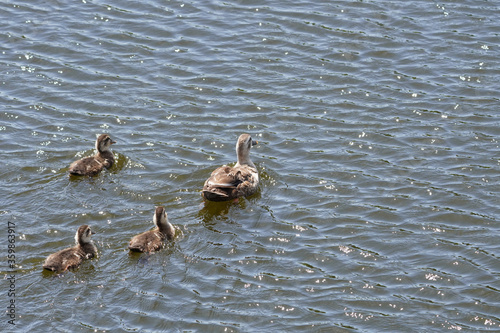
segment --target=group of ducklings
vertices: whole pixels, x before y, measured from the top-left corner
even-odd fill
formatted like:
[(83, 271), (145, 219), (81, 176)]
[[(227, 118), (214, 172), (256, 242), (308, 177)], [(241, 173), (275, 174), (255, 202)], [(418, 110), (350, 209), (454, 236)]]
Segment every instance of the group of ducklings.
[[(237, 162), (233, 167), (224, 165), (214, 170), (204, 184), (201, 196), (208, 201), (227, 201), (253, 195), (257, 191), (259, 176), (256, 168), (250, 158), (250, 148), (259, 142), (253, 140), (249, 134), (241, 134), (238, 139), (236, 146)], [(89, 225), (83, 225), (78, 228), (75, 237), (76, 245), (59, 251), (48, 256), (43, 265), (43, 269), (59, 272), (78, 267), (86, 259), (94, 258), (98, 250), (91, 239), (92, 231)], [(161, 249), (165, 240), (173, 240), (175, 233), (175, 227), (169, 223), (164, 206), (157, 206), (152, 220), (157, 227), (133, 237), (129, 243), (128, 248), (132, 251), (151, 253)], [(110, 148), (112, 144), (117, 143), (107, 134), (102, 134), (97, 138), (95, 147), (97, 152), (94, 156), (83, 158), (72, 163), (69, 168), (69, 174), (76, 176), (93, 176), (99, 174), (104, 168), (109, 169), (114, 163), (114, 156)]]

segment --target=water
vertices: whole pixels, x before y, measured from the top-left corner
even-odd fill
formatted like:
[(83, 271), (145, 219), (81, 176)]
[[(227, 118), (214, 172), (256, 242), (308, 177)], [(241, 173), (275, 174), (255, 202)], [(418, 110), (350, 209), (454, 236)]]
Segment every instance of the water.
[[(0, 299), (5, 312), (13, 298), (16, 305), (15, 327), (2, 315), (0, 327), (5, 331), (106, 332), (263, 332), (349, 332), (500, 331), (499, 187), (496, 178), (499, 168), (499, 8), (494, 1), (467, 2), (399, 1), (272, 2), (98, 1), (84, 1), (0, 2), (4, 16), (0, 38), (0, 100), (1, 188), (2, 290)], [(261, 176), (260, 193), (239, 203), (204, 205), (199, 194), (204, 181), (215, 167), (235, 161), (234, 145), (239, 134), (247, 132), (260, 142), (251, 152)], [(75, 231), (81, 224), (92, 224), (100, 257), (58, 276), (41, 269), (47, 255), (72, 244)], [(165, 205), (171, 222), (183, 232), (176, 241), (154, 255), (129, 254), (126, 247), (131, 236), (151, 228), (154, 205)], [(71, 161), (92, 154), (96, 134), (108, 132), (115, 141), (116, 166), (96, 178), (69, 179), (66, 172)], [(12, 269), (8, 268), (8, 222), (15, 223), (15, 296), (7, 296)]]

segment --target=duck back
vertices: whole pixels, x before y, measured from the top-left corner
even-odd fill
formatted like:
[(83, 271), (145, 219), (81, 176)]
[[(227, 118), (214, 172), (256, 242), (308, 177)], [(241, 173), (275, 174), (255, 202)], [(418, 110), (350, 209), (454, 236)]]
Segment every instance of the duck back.
[(156, 228), (155, 230), (151, 230), (140, 234), (133, 237), (130, 242), (128, 248), (133, 251), (138, 252), (143, 252), (150, 253), (159, 250), (163, 246), (165, 238), (167, 237)]
[(47, 258), (43, 266), (43, 268), (48, 270), (61, 272), (69, 269), (78, 267), (86, 256), (84, 252), (78, 246), (73, 247), (65, 249), (52, 254)]

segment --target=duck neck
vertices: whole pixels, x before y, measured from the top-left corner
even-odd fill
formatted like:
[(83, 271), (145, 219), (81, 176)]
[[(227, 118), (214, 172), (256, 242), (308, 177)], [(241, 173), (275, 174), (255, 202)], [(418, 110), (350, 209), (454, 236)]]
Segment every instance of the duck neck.
[(95, 245), (91, 240), (90, 242), (78, 244), (80, 245), (80, 249), (82, 249), (84, 253), (90, 254), (94, 254), (97, 253), (97, 249)]
[(167, 236), (168, 239), (172, 239), (173, 238), (175, 234), (175, 230), (173, 226), (167, 221), (166, 222), (158, 225), (158, 227), (161, 233)]
[(251, 160), (248, 152), (238, 148), (236, 149), (237, 157), (237, 164), (234, 166), (236, 167), (244, 165), (247, 165), (252, 167), (255, 168), (255, 166)]
[(112, 152), (108, 149), (107, 149), (103, 151), (98, 151), (96, 156), (105, 160), (109, 161), (110, 165), (109, 166), (110, 168), (113, 163), (114, 163), (114, 156)]

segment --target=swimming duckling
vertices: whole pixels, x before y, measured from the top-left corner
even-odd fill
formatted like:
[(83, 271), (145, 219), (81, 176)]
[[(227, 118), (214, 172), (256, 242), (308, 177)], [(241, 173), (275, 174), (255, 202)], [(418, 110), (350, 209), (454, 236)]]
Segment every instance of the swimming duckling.
[(97, 253), (97, 249), (92, 240), (91, 239), (92, 232), (90, 226), (86, 225), (81, 225), (78, 229), (75, 236), (76, 245), (72, 247), (61, 250), (48, 256), (43, 266), (44, 269), (61, 272), (71, 268), (76, 268), (81, 264), (83, 260), (93, 258)]
[(256, 168), (249, 156), (251, 147), (259, 143), (253, 140), (249, 134), (241, 134), (236, 144), (237, 164), (233, 167), (224, 165), (214, 170), (209, 178), (205, 182), (202, 192), (202, 197), (207, 200), (212, 201), (226, 201), (238, 198), (244, 196), (249, 196), (253, 194), (257, 191), (259, 180), (259, 176)]
[(97, 138), (95, 147), (97, 152), (94, 156), (84, 158), (76, 161), (71, 164), (69, 168), (69, 173), (73, 175), (84, 176), (93, 176), (98, 174), (104, 167), (108, 169), (113, 165), (114, 161), (114, 156), (109, 147), (116, 142), (112, 140), (108, 134), (102, 134)]
[(164, 239), (171, 240), (174, 238), (175, 232), (175, 228), (168, 221), (167, 214), (163, 206), (157, 206), (153, 219), (154, 224), (158, 227), (140, 234), (133, 237), (130, 242), (128, 248), (133, 251), (142, 252), (146, 252), (150, 253), (158, 250), (162, 247)]

